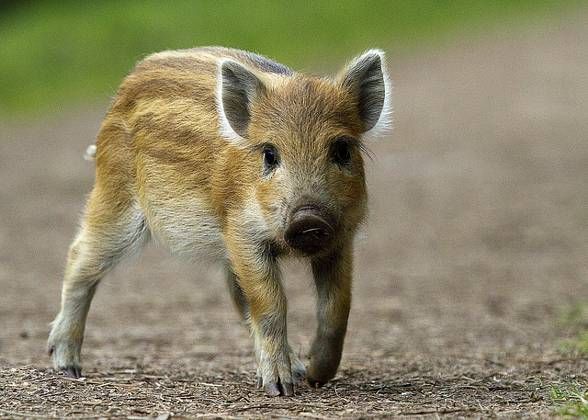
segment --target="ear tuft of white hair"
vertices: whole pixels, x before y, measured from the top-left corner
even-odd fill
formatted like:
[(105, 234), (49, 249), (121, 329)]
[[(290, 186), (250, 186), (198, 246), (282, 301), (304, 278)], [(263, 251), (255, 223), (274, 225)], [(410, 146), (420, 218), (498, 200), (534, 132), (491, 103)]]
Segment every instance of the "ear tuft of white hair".
[(84, 159), (88, 161), (92, 161), (95, 160), (96, 156), (96, 145), (94, 144), (90, 145), (89, 145), (86, 150), (84, 155)]

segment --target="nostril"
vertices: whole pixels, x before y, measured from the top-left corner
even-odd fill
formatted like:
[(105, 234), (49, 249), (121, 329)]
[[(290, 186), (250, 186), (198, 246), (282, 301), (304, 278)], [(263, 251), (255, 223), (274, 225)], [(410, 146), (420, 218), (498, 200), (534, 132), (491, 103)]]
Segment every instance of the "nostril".
[(306, 229), (301, 232), (303, 234), (312, 233), (317, 234), (321, 234), (325, 233), (323, 229), (315, 227), (316, 228), (310, 228)]
[(318, 240), (324, 239), (325, 238), (329, 236), (329, 232), (325, 229), (321, 227), (313, 227), (315, 228), (310, 228), (302, 230), (299, 235), (304, 235), (311, 236)]

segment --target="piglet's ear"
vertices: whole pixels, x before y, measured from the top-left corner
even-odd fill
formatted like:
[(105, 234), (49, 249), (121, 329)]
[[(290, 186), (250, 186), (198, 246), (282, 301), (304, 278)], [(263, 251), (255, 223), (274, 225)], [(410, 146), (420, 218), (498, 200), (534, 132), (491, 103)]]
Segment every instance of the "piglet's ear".
[(237, 62), (230, 60), (224, 60), (219, 65), (218, 83), (217, 92), (217, 106), (219, 115), (221, 134), (229, 140), (237, 142), (242, 141), (246, 136), (247, 130), (251, 117), (251, 107), (256, 98), (264, 92), (265, 88), (261, 80), (252, 72)]
[(388, 79), (384, 62), (384, 53), (380, 50), (369, 50), (356, 58), (347, 66), (339, 77), (339, 83), (353, 94), (357, 100), (359, 117), (363, 123), (363, 133), (371, 135), (377, 135), (389, 127), (390, 121), (390, 91), (391, 87)]

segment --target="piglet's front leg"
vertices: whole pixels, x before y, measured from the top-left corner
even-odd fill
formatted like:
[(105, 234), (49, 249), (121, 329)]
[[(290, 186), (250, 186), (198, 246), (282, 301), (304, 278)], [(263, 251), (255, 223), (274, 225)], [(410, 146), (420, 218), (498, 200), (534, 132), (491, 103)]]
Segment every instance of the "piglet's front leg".
[(307, 372), (307, 379), (310, 385), (317, 387), (323, 385), (335, 376), (341, 359), (351, 301), (352, 261), (351, 247), (345, 247), (341, 250), (337, 250), (327, 257), (314, 258), (312, 262), (312, 269), (317, 291), (317, 316), (318, 320), (316, 334), (309, 355), (309, 364)]
[(279, 268), (273, 256), (261, 246), (259, 251), (250, 251), (254, 248), (248, 248), (249, 252), (238, 249), (233, 250), (231, 258), (232, 265), (240, 286), (248, 305), (251, 331), (254, 338), (256, 355), (258, 365), (257, 374), (257, 383), (269, 396), (290, 396), (294, 394), (294, 383), (291, 366), (290, 349), (287, 339), (287, 301), (280, 280)]

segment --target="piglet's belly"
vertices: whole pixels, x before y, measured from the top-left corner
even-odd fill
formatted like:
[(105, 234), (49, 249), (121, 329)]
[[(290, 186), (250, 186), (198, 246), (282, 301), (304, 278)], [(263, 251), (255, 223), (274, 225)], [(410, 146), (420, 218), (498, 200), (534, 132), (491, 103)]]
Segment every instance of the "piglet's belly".
[(210, 209), (204, 204), (204, 200), (197, 197), (181, 198), (176, 197), (175, 199), (146, 200), (144, 207), (146, 218), (153, 237), (157, 242), (161, 244), (173, 254), (192, 260), (212, 262), (226, 260), (227, 254), (222, 232), (219, 222)]

